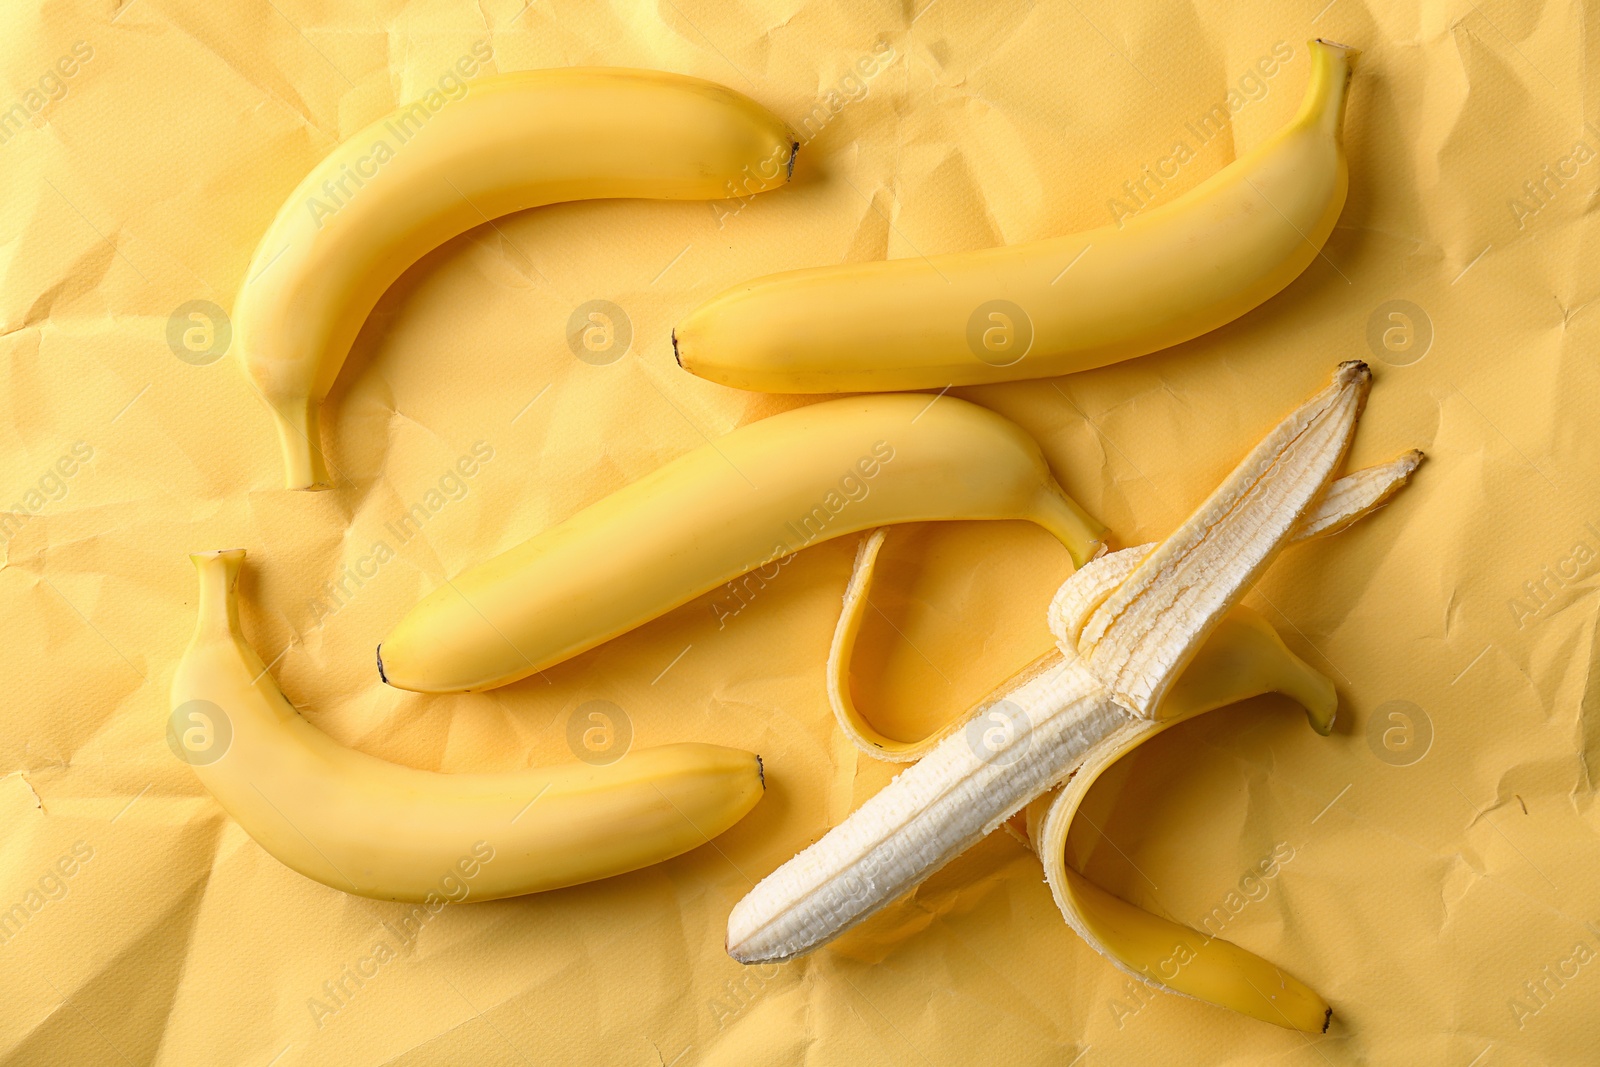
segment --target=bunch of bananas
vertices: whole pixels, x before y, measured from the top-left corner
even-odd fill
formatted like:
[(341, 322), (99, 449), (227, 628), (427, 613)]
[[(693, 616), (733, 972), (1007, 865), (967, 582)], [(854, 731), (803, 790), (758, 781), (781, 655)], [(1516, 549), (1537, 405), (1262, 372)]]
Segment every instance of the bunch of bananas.
[[(417, 692), (477, 691), (507, 684), (596, 646), (746, 573), (822, 540), (866, 531), (826, 668), (827, 691), (842, 730), (873, 757), (915, 764), (831, 832), (766, 878), (731, 912), (726, 948), (743, 963), (792, 958), (828, 943), (1004, 824), (1037, 850), (1063, 916), (1093, 946), (1138, 978), (1291, 1028), (1322, 1029), (1331, 1009), (1310, 989), (1249, 952), (1150, 915), (1096, 887), (1065, 863), (1066, 838), (1081, 798), (1106, 766), (1172, 723), (1266, 690), (1302, 702), (1320, 733), (1332, 727), (1335, 691), (1237, 600), (1286, 544), (1336, 532), (1374, 509), (1407, 480), (1421, 454), (1338, 478), (1371, 378), (1364, 364), (1342, 364), (1330, 385), (1277, 426), (1183, 525), (1159, 545), (1110, 552), (1105, 528), (1062, 492), (1036, 443), (1016, 424), (969, 402), (890, 392), (1058, 375), (1147, 354), (1221, 326), (1278, 293), (1316, 257), (1344, 205), (1348, 182), (1341, 130), (1354, 50), (1317, 40), (1305, 103), (1285, 129), (1190, 192), (1117, 228), (976, 253), (796, 270), (739, 285), (692, 312), (673, 332), (674, 353), (684, 370), (735, 388), (783, 392), (858, 392), (755, 422), (675, 461), (440, 587), (403, 618), (377, 649), (381, 680)], [(370, 149), (406, 108), (350, 138), (308, 175), (264, 234), (234, 312), (244, 368), (276, 420), (289, 489), (328, 487), (317, 412), (371, 308), (404, 269), (449, 238), (510, 211), (579, 198), (713, 199), (772, 191), (789, 180), (798, 143), (782, 122), (743, 95), (698, 79), (647, 71), (572, 68), (484, 78), (375, 164)], [(199, 622), (171, 687), (175, 712), (201, 724), (225, 716), (232, 736), (221, 757), (190, 761), (211, 794), (265, 849), (294, 870), (345, 892), (392, 900), (425, 900), (452, 866), (471, 862), (478, 899), (524, 894), (611, 876), (679, 855), (732, 826), (760, 800), (766, 779), (758, 756), (707, 744), (679, 744), (630, 752), (619, 761), (491, 774), (438, 774), (402, 767), (341, 747), (295, 712), (241, 632), (236, 589), (243, 550), (198, 553)], [(875, 731), (850, 698), (850, 656), (886, 525), (948, 519), (1030, 519), (1059, 539), (1078, 567), (1049, 612), (1060, 650), (1016, 675), (1003, 696), (922, 742), (893, 741)], [(986, 750), (973, 746), (962, 727), (1001, 705), (1020, 715)], [(1195, 958), (1174, 979), (1155, 975), (1152, 950), (1189, 940)], [(874, 487), (847, 508), (830, 506), (840, 471), (858, 468)], [(331, 211), (306, 211), (318, 191), (353, 180), (362, 190)]]

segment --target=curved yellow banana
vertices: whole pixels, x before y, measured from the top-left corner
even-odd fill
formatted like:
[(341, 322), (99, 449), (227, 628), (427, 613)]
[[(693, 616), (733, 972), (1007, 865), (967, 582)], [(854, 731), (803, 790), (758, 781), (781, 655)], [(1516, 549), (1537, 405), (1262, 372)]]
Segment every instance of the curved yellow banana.
[(676, 355), (684, 369), (713, 382), (749, 390), (801, 393), (935, 388), (1061, 375), (1144, 355), (1206, 333), (1244, 314), (1286, 287), (1318, 256), (1344, 205), (1349, 181), (1341, 131), (1354, 49), (1313, 40), (1310, 82), (1299, 114), (1277, 134), (1189, 192), (1118, 226), (1021, 245), (960, 253), (794, 270), (735, 285), (694, 311), (674, 331)]
[(296, 187), (261, 240), (235, 305), (234, 323), (244, 367), (276, 417), (289, 489), (327, 487), (317, 413), (370, 309), (395, 279), (427, 252), (462, 232), (507, 213), (557, 202), (598, 198), (716, 199), (773, 189), (787, 182), (798, 143), (780, 120), (743, 95), (708, 81), (657, 71), (581, 68), (526, 71), (485, 77), (469, 83), (461, 98), (418, 101), (376, 121), (338, 146)]
[(631, 871), (687, 852), (732, 826), (754, 806), (764, 791), (759, 757), (746, 752), (705, 744), (679, 744), (628, 752), (608, 766), (582, 764), (497, 773), (444, 774), (403, 767), (339, 745), (295, 712), (241, 632), (235, 586), (244, 551), (228, 550), (193, 555), (200, 581), (198, 623), (172, 683), (173, 745), (227, 812), (269, 853), (303, 875), (352, 894), (397, 901), (491, 899), (562, 887)]
[(1059, 538), (1080, 565), (1098, 552), (1103, 528), (1061, 492), (1038, 446), (1019, 426), (988, 410), (954, 398), (902, 394), (845, 398), (814, 404), (751, 423), (662, 467), (518, 546), (438, 587), (405, 617), (379, 646), (379, 672), (392, 686), (424, 692), (479, 690), (507, 684), (593, 647), (755, 569), (768, 581), (787, 558), (811, 543), (889, 523), (945, 519), (1028, 519)]

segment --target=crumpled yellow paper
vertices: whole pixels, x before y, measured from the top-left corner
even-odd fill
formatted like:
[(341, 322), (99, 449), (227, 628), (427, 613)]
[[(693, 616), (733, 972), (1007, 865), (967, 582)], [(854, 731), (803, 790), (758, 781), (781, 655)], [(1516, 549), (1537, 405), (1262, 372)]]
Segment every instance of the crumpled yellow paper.
[[(1595, 61), (1582, 5), (1293, 3), (833, 4), (320, 4), (121, 0), (17, 7), (0, 46), (1, 658), (8, 687), (0, 784), (0, 1064), (706, 1064), (1579, 1063), (1592, 1057), (1600, 998), (1600, 902), (1593, 773), (1600, 434), (1596, 427)], [(1351, 197), (1323, 255), (1285, 292), (1235, 323), (1172, 351), (1074, 377), (959, 390), (1036, 434), (1066, 488), (1130, 545), (1167, 533), (1276, 419), (1349, 357), (1370, 358), (1377, 379), (1352, 464), (1424, 447), (1429, 461), (1391, 506), (1338, 538), (1291, 549), (1249, 600), (1340, 687), (1340, 724), (1325, 740), (1286, 702), (1261, 699), (1167, 732), (1097, 786), (1074, 846), (1091, 876), (1139, 905), (1222, 934), (1303, 978), (1335, 1005), (1333, 1030), (1313, 1039), (1131, 984), (1064, 926), (1029, 852), (998, 833), (839, 945), (789, 965), (741, 969), (721, 950), (728, 909), (758, 879), (836, 822), (893, 774), (841, 741), (824, 701), (822, 667), (855, 539), (810, 548), (736, 615), (713, 595), (525, 683), (478, 696), (418, 697), (379, 684), (372, 646), (430, 588), (706, 440), (805, 399), (741, 394), (689, 377), (672, 362), (669, 328), (699, 301), (746, 277), (803, 265), (980, 248), (1096, 227), (1191, 188), (1290, 117), (1306, 84), (1306, 38), (1320, 34), (1362, 48), (1348, 111)], [(451, 241), (407, 273), (373, 313), (324, 413), (338, 487), (322, 495), (283, 492), (271, 421), (228, 352), (224, 321), (259, 234), (300, 177), (344, 135), (434, 86), (477, 46), (486, 72), (578, 64), (653, 67), (700, 75), (747, 92), (793, 124), (804, 143), (792, 187), (739, 204), (590, 202), (510, 216)], [(192, 550), (245, 546), (245, 629), (291, 699), (340, 742), (416, 767), (480, 771), (569, 758), (567, 720), (587, 700), (615, 703), (641, 745), (705, 739), (761, 752), (770, 789), (753, 814), (713, 844), (643, 872), (535, 897), (448, 907), (414, 932), (394, 926), (400, 906), (353, 898), (290, 873), (230, 823), (164, 742), (168, 680), (193, 624)], [(1044, 533), (1019, 524), (956, 524), (894, 531), (858, 656), (858, 696), (889, 731), (932, 730), (1049, 646), (1043, 608), (1070, 564)], [(633, 340), (611, 363), (575, 359), (565, 328), (575, 307), (602, 298), (624, 309)], [(389, 525), (420, 500), (430, 517), (408, 540)], [(473, 449), (490, 454), (470, 479), (450, 475)]]

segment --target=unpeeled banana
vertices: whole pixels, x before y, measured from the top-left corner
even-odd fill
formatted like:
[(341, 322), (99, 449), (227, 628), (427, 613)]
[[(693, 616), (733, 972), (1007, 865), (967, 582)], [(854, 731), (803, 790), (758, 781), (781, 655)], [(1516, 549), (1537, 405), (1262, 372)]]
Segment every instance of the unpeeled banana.
[(935, 388), (1061, 375), (1144, 355), (1206, 333), (1246, 313), (1287, 286), (1318, 257), (1347, 199), (1348, 171), (1341, 133), (1354, 49), (1312, 40), (1310, 83), (1298, 115), (1278, 133), (1190, 191), (1123, 224), (1027, 244), (969, 252), (803, 269), (763, 277), (732, 287), (692, 312), (674, 331), (676, 356), (685, 370), (725, 385), (758, 391), (804, 393)]
[(1080, 566), (1100, 550), (1103, 528), (1061, 491), (1038, 446), (1020, 427), (993, 412), (953, 397), (900, 394), (845, 398), (814, 404), (751, 423), (660, 468), (523, 543), (437, 587), (402, 620), (377, 649), (380, 675), (393, 686), (424, 692), (482, 690), (516, 681), (612, 638), (752, 570), (772, 568), (809, 544), (889, 523), (945, 519), (1028, 519), (1057, 536)]
[[(1053, 891), (1067, 920), (1095, 947), (1145, 981), (1288, 1027), (1319, 1032), (1328, 1020), (1329, 1006), (1304, 984), (1243, 949), (1196, 933), (1195, 959), (1172, 973), (1155, 965), (1173, 951), (1172, 924), (1105, 894), (1059, 860), (1071, 818), (1093, 778), (1133, 746), (1180, 719), (1262, 692), (1279, 691), (1303, 703), (1319, 733), (1329, 732), (1336, 704), (1332, 685), (1288, 651), (1266, 623), (1237, 606), (1238, 597), (1284, 546), (1305, 536), (1337, 530), (1376, 508), (1415, 469), (1415, 456), (1353, 476), (1338, 494), (1327, 491), (1353, 433), (1371, 379), (1364, 364), (1344, 364), (1330, 387), (1298, 409), (1240, 464), (1211, 498), (1164, 543), (1101, 556), (1073, 574), (1051, 603), (1050, 622), (1060, 654), (1032, 664), (976, 715), (926, 748), (926, 755), (817, 842), (761, 881), (731, 912), (728, 928), (728, 953), (743, 963), (787, 959), (816, 949), (896, 899), (1082, 766), (1035, 833)], [(882, 747), (850, 705), (839, 720), (866, 750)], [(851, 590), (870, 579), (871, 554), (863, 551)], [(848, 679), (831, 673), (836, 709), (847, 700)], [(1113, 604), (1126, 606), (1130, 622), (1107, 617)], [(1143, 615), (1159, 603), (1165, 616)], [(841, 619), (846, 644), (854, 628)]]
[(742, 818), (761, 798), (764, 784), (759, 756), (719, 746), (687, 743), (630, 751), (608, 765), (572, 765), (495, 773), (446, 774), (407, 768), (341, 746), (303, 719), (281, 693), (240, 629), (236, 584), (244, 551), (228, 550), (191, 555), (200, 577), (197, 627), (172, 682), (173, 745), (224, 809), (268, 852), (295, 871), (334, 888), (361, 896), (400, 901), (491, 899), (551, 889), (625, 873), (676, 856), (707, 842)]
[(413, 102), (364, 128), (334, 149), (296, 188), (262, 237), (235, 305), (234, 326), (244, 368), (276, 418), (288, 489), (320, 489), (329, 485), (317, 414), (358, 332), (380, 296), (411, 264), (450, 238), (504, 214), (556, 202), (600, 198), (707, 199), (746, 197), (786, 183), (798, 144), (785, 124), (749, 98), (714, 83), (670, 73), (644, 70), (570, 68), (510, 73), (473, 80), (459, 99)]

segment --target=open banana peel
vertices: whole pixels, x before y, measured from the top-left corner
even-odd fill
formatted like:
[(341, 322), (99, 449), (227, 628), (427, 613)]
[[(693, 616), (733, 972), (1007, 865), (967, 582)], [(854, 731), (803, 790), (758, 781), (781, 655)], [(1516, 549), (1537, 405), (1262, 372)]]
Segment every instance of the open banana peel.
[(1422, 457), (1419, 451), (1337, 479), (1372, 379), (1365, 363), (1341, 364), (1329, 385), (1275, 427), (1190, 517), (1162, 542), (1103, 555), (1069, 577), (1050, 605), (1049, 622), (1059, 650), (1031, 664), (974, 711), (936, 736), (917, 743), (894, 742), (873, 730), (849, 697), (849, 652), (859, 625), (883, 532), (869, 534), (857, 559), (829, 660), (828, 687), (840, 725), (859, 747), (878, 758), (916, 762), (830, 832), (760, 882), (731, 912), (727, 940), (729, 955), (746, 964), (794, 958), (825, 945), (911, 889), (1025, 808), (1026, 832), (1041, 857), (1053, 895), (1069, 925), (1113, 963), (1149, 984), (1301, 1031), (1322, 1032), (1332, 1010), (1312, 989), (1272, 964), (1230, 943), (1146, 912), (1095, 886), (1065, 863), (1065, 846), (1074, 815), (1097, 777), (1140, 744), (1180, 721), (1261, 693), (1279, 692), (1301, 703), (1319, 734), (1330, 731), (1338, 702), (1332, 683), (1292, 653), (1266, 621), (1237, 602), (1288, 544), (1336, 533), (1379, 507), (1409, 479)]

